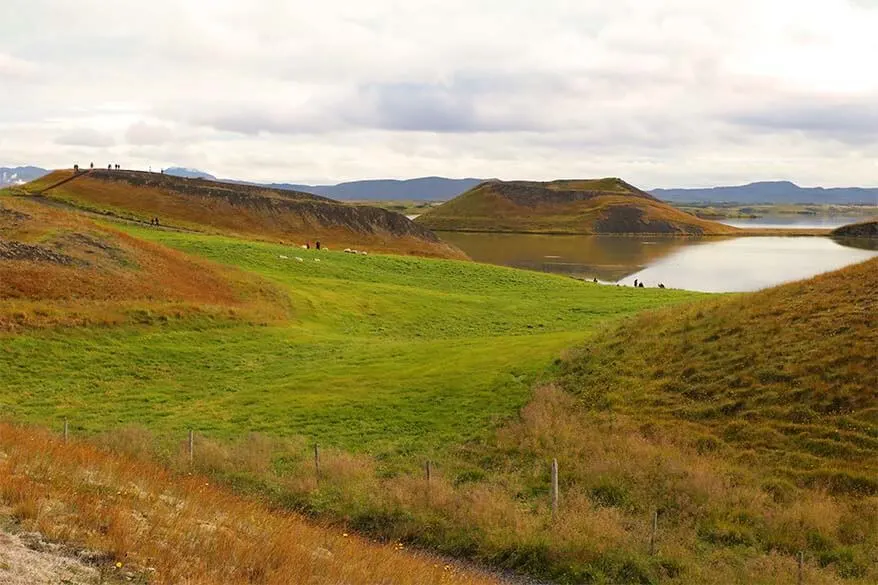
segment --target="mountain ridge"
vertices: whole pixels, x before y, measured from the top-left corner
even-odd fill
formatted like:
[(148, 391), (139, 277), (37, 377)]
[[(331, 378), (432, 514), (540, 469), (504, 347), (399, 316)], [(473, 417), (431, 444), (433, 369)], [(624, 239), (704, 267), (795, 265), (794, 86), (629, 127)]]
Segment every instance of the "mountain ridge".
[(652, 189), (651, 193), (664, 200), (676, 203), (691, 202), (771, 204), (784, 203), (819, 204), (878, 204), (878, 187), (802, 187), (791, 181), (782, 180), (778, 181), (761, 181), (735, 186), (721, 186), (705, 188), (684, 188)]

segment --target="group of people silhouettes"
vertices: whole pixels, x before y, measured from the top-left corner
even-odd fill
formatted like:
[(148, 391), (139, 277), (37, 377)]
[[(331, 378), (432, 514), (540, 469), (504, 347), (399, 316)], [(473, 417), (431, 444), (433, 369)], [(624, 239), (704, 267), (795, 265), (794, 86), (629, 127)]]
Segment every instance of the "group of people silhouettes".
[(159, 218), (158, 217), (154, 217), (150, 219), (150, 224), (154, 226), (160, 226)]
[[(637, 288), (644, 288), (645, 286), (643, 282), (644, 281), (638, 281), (638, 279), (634, 279), (634, 287)], [(659, 282), (658, 287), (658, 288), (662, 289), (666, 288), (664, 284)]]
[[(106, 170), (121, 170), (121, 165), (113, 163), (109, 163)], [(73, 169), (77, 174), (80, 170), (78, 163), (73, 165)], [(90, 170), (93, 170), (95, 167), (92, 161), (89, 166)]]

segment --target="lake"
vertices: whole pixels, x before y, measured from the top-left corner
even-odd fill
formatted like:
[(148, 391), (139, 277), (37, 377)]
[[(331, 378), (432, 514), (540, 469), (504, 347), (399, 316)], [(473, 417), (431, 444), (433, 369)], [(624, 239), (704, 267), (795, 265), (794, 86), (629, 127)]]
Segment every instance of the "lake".
[(753, 291), (782, 283), (806, 278), (878, 256), (873, 243), (861, 243), (862, 247), (843, 245), (829, 238), (817, 237), (676, 238), (670, 237), (582, 236), (437, 232), (440, 237), (460, 248), (476, 261), (527, 269), (564, 274), (589, 280), (596, 278), (603, 283), (631, 285), (636, 278), (650, 288), (662, 283), (667, 287), (709, 292), (726, 292)]
[(756, 218), (740, 218), (720, 220), (720, 223), (741, 228), (778, 228), (783, 229), (790, 228), (813, 229), (833, 229), (849, 224), (865, 221), (869, 218), (864, 216), (822, 215), (791, 214), (778, 214), (774, 215), (767, 215)]

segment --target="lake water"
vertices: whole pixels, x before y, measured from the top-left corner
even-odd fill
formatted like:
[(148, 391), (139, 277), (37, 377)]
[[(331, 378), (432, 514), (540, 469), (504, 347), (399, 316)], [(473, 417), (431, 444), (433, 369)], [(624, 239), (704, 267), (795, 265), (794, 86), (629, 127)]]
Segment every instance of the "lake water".
[(603, 283), (632, 285), (635, 278), (652, 288), (663, 282), (667, 287), (710, 292), (754, 291), (782, 283), (806, 278), (878, 256), (878, 250), (866, 248), (876, 244), (862, 243), (863, 248), (844, 245), (825, 237), (674, 238), (670, 237), (566, 236), (554, 235), (466, 233), (460, 232), (436, 232), (445, 240), (459, 247), (476, 261), (541, 271), (559, 273), (590, 280), (596, 278)]
[(790, 214), (780, 214), (776, 215), (768, 215), (757, 218), (730, 219), (720, 221), (720, 223), (741, 228), (766, 228), (787, 229), (791, 228), (810, 229), (833, 229), (849, 224), (865, 221), (869, 218), (862, 216), (822, 215)]

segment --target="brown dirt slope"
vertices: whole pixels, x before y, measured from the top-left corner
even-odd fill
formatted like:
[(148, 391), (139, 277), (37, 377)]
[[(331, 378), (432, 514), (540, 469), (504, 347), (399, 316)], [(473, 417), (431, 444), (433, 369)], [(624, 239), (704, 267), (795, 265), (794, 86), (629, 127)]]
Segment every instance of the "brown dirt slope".
[(566, 364), (566, 386), (590, 404), (638, 417), (642, 421), (677, 429), (689, 427), (692, 438), (703, 437), (703, 449), (725, 449), (751, 467), (758, 467), (801, 485), (817, 485), (833, 493), (878, 496), (878, 347), (878, 258), (831, 273), (748, 295), (733, 296), (636, 317), (577, 351)]
[(65, 201), (79, 207), (146, 222), (156, 216), (163, 224), (248, 238), (299, 244), (317, 241), (324, 245), (337, 248), (352, 247), (374, 251), (441, 257), (464, 257), (462, 252), (442, 242), (429, 230), (414, 224), (402, 215), (378, 208), (348, 205), (322, 197), (304, 193), (197, 179), (189, 179), (148, 172), (95, 170), (54, 188), (52, 186), (72, 175), (73, 171), (56, 171), (25, 186), (26, 191)]
[(644, 234), (697, 235), (734, 234), (739, 230), (711, 221), (701, 219), (676, 209), (618, 178), (606, 178), (594, 180), (567, 180), (544, 183), (517, 181), (512, 182), (490, 181), (481, 184), (456, 198), (421, 215), (415, 222), (432, 229), (458, 231), (544, 233), (591, 234)]
[(878, 220), (872, 220), (843, 226), (836, 229), (831, 234), (836, 237), (865, 238), (878, 238)]
[(15, 330), (27, 327), (162, 320), (191, 314), (222, 315), (267, 311), (260, 319), (282, 309), (268, 309), (261, 299), (277, 299), (277, 293), (263, 283), (247, 282), (244, 276), (236, 271), (209, 263), (97, 224), (80, 214), (52, 208), (19, 198), (0, 195), (0, 330)]

